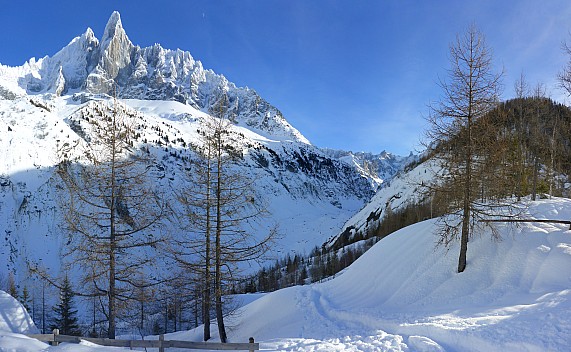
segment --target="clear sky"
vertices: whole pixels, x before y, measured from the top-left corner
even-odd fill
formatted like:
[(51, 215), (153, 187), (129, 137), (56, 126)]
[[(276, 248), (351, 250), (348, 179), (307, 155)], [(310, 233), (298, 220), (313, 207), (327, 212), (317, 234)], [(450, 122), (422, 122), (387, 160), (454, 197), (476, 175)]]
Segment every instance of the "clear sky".
[(0, 0), (0, 64), (18, 66), (32, 57), (51, 56), (91, 26), (99, 39), (112, 12), (118, 10), (128, 36), (134, 44), (143, 47), (159, 42), (164, 48), (188, 50), (203, 66), (223, 75), (238, 85), (251, 87), (282, 112), (288, 121), (317, 146), (348, 150), (378, 152), (385, 150), (403, 155), (418, 149), (430, 101), (438, 100), (441, 93), (437, 83), (439, 77), (446, 78), (449, 44), (473, 22), (484, 33), (498, 69), (504, 68), (504, 98), (513, 97), (513, 83), (523, 70), (531, 85), (542, 82), (553, 97), (561, 101), (562, 93), (556, 88), (556, 76), (568, 59), (561, 49), (562, 41), (571, 39), (571, 0), (514, 1), (496, 0), (464, 1), (353, 0), (341, 1), (307, 0), (221, 0), (149, 1), (145, 0), (35, 1)]

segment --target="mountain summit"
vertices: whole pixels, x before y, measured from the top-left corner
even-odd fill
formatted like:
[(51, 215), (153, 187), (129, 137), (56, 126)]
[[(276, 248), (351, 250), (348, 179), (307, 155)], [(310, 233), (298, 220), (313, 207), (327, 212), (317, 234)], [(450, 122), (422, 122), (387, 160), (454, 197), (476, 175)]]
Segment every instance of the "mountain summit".
[[(135, 47), (128, 38), (126, 33), (123, 29), (119, 13), (115, 11), (111, 16), (105, 28), (97, 53), (97, 63), (95, 67), (89, 74), (85, 83), (85, 87), (87, 91), (95, 93), (112, 93), (114, 83), (123, 81), (122, 77), (126, 75), (130, 72), (131, 60), (131, 55)], [(87, 71), (89, 72), (88, 66)]]
[(89, 27), (83, 35), (73, 39), (67, 46), (51, 57), (47, 56), (37, 61), (33, 58), (22, 67), (14, 68), (0, 66), (1, 76), (12, 78), (10, 95), (51, 93), (57, 96), (77, 93), (113, 95), (116, 86), (118, 97), (123, 98), (151, 100), (174, 100), (208, 113), (222, 99), (226, 99), (228, 117), (238, 125), (242, 125), (272, 139), (293, 141), (309, 144), (308, 140), (296, 129), (287, 122), (280, 111), (263, 99), (253, 89), (237, 87), (223, 76), (206, 69), (188, 51), (163, 49), (159, 44), (144, 48), (134, 45), (129, 39), (122, 25), (120, 14), (114, 11), (107, 23), (101, 40), (97, 39)]

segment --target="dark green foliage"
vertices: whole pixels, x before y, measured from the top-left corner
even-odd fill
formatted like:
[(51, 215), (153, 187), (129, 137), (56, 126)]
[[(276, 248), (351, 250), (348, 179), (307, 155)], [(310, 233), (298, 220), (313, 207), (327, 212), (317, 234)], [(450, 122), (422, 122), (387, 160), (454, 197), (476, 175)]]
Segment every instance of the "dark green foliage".
[[(497, 108), (474, 122), (474, 134), (481, 140), (486, 140), (485, 144), (493, 145), (493, 149), (487, 150), (486, 164), (482, 170), (480, 190), (476, 196), (483, 199), (495, 199), (509, 197), (514, 195), (518, 197), (533, 194), (533, 186), (535, 180), (537, 193), (550, 193), (555, 196), (570, 196), (569, 190), (563, 189), (571, 174), (571, 109), (550, 99), (538, 96), (514, 99), (498, 104)], [(433, 148), (431, 155), (453, 148), (460, 136), (455, 136)], [(449, 193), (449, 200), (454, 201)]]
[(14, 279), (13, 275), (11, 274), (9, 277), (8, 288), (8, 292), (13, 298), (18, 299), (19, 297), (16, 285)]
[(74, 296), (73, 290), (70, 282), (67, 276), (64, 279), (60, 292), (60, 302), (53, 308), (55, 315), (52, 325), (49, 329), (59, 329), (61, 335), (80, 336), (81, 334), (78, 323), (77, 312), (74, 308), (74, 304), (73, 300)]

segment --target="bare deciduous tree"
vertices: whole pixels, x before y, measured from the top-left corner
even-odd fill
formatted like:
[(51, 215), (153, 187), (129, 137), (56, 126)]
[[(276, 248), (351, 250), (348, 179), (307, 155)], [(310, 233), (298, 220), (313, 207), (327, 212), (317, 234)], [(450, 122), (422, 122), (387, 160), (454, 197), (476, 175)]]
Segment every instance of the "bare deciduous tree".
[[(134, 147), (132, 123), (124, 107), (115, 100), (112, 106), (105, 102), (92, 104), (92, 111), (82, 111), (80, 120), (76, 122), (76, 129), (90, 129), (83, 142), (76, 145), (64, 144), (59, 148), (60, 163), (57, 171), (64, 184), (62, 198), (65, 227), (70, 235), (65, 255), (67, 266), (81, 269), (82, 285), (97, 288), (94, 294), (105, 298), (108, 304), (104, 313), (108, 321), (108, 338), (115, 338), (116, 322), (119, 310), (136, 297), (135, 288), (141, 285), (135, 278), (143, 272), (152, 259), (148, 251), (162, 240), (157, 230), (163, 211), (162, 201), (149, 181), (149, 174), (153, 169), (153, 165), (146, 155)], [(80, 148), (81, 154), (74, 153), (74, 148)]]
[(210, 311), (213, 303), (221, 342), (227, 342), (226, 328), (224, 322), (224, 297), (231, 282), (238, 279), (239, 263), (259, 259), (265, 254), (276, 235), (275, 228), (270, 229), (266, 236), (257, 237), (253, 235), (260, 219), (265, 217), (267, 211), (259, 198), (254, 192), (253, 181), (241, 173), (236, 167), (242, 155), (238, 149), (237, 134), (232, 131), (230, 120), (225, 116), (227, 103), (225, 95), (215, 106), (211, 112), (216, 117), (205, 119), (200, 135), (200, 142), (194, 146), (198, 158), (190, 166), (189, 180), (192, 186), (180, 193), (178, 197), (185, 210), (183, 216), (194, 229), (194, 234), (176, 242), (176, 246), (172, 251), (182, 267), (197, 271), (203, 280), (200, 284), (202, 288), (204, 335), (204, 340), (210, 339)]
[(439, 102), (431, 107), (428, 119), (430, 127), (427, 133), (430, 145), (437, 149), (437, 155), (445, 172), (445, 179), (437, 192), (447, 194), (452, 214), (446, 217), (441, 228), (441, 243), (448, 245), (460, 235), (461, 239), (458, 266), (458, 272), (463, 272), (466, 267), (467, 246), (477, 217), (486, 213), (480, 190), (489, 181), (480, 177), (489, 173), (483, 172), (486, 161), (491, 157), (488, 153), (491, 149), (485, 133), (485, 128), (479, 125), (480, 129), (476, 135), (476, 121), (486, 115), (496, 107), (501, 86), (500, 81), (502, 74), (493, 72), (492, 56), (481, 33), (472, 25), (463, 36), (459, 35), (451, 46), (449, 58), (451, 66), (448, 72), (448, 79), (439, 81), (444, 94)]

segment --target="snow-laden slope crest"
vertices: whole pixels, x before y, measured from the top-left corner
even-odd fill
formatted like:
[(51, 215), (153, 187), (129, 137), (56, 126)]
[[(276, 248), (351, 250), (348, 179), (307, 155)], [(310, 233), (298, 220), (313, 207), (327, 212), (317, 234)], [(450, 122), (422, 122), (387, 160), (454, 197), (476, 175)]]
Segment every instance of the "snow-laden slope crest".
[[(454, 244), (449, 249), (436, 247), (436, 220), (428, 220), (403, 229), (381, 240), (338, 277), (324, 283), (285, 289), (268, 294), (244, 307), (236, 321), (232, 339), (238, 341), (253, 335), (266, 347), (281, 351), (540, 351), (566, 351), (571, 345), (571, 231), (566, 224), (527, 223), (520, 226), (497, 224), (503, 240), (491, 241), (489, 233), (480, 233), (469, 243), (467, 270), (461, 274), (456, 272), (459, 244)], [(529, 203), (526, 217), (539, 219), (571, 219), (571, 199), (554, 198)], [(186, 338), (198, 338), (192, 331)]]

